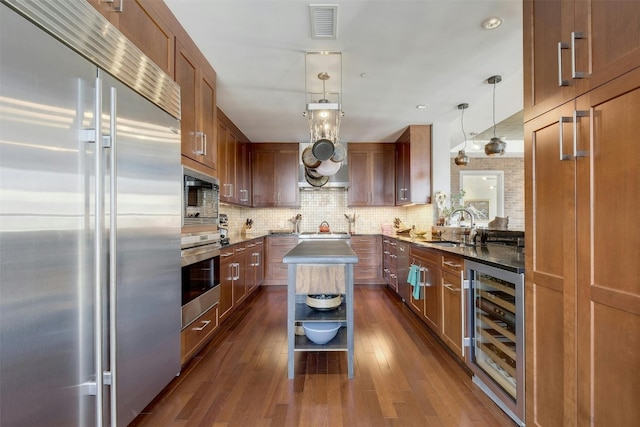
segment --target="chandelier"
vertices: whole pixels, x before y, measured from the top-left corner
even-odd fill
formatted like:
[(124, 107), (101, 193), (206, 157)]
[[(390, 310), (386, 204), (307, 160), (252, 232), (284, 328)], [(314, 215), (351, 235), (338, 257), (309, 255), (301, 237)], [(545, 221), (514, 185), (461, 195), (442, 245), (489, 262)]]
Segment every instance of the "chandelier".
[(306, 109), (304, 113), (308, 120), (310, 132), (310, 142), (314, 143), (320, 140), (328, 140), (335, 144), (339, 142), (339, 132), (340, 122), (343, 115), (341, 107), (342, 81), (342, 57), (341, 52), (328, 51), (313, 51), (305, 53), (305, 81)]

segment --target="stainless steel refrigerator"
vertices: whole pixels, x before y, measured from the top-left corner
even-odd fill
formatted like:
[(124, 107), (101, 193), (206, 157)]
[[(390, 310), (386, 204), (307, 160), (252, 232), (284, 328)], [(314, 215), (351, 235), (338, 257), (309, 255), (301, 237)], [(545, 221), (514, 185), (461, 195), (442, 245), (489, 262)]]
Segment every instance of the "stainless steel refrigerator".
[(42, 1), (2, 0), (0, 7), (0, 425), (4, 427), (22, 426), (127, 426), (180, 371), (180, 228), (181, 184), (179, 114), (179, 89), (84, 0)]

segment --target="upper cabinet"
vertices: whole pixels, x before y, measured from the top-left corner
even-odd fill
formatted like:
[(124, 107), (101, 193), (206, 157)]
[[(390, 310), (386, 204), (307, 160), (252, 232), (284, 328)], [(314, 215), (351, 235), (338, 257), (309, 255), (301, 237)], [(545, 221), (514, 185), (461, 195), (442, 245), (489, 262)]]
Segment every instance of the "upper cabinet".
[(395, 199), (395, 205), (418, 204), (426, 204), (431, 202), (431, 125), (410, 125), (395, 144), (396, 176)]
[(221, 188), (220, 197), (221, 202), (239, 205), (250, 206), (251, 200), (251, 186), (249, 156), (249, 141), (246, 137), (221, 110), (218, 109), (217, 114), (218, 170), (218, 176)]
[(640, 49), (637, 42), (637, 26), (640, 21), (640, 8), (637, 1), (628, 1), (564, 0), (560, 1), (526, 0), (523, 5), (524, 13), (524, 117), (526, 121), (593, 89), (637, 67), (640, 62)]
[(113, 1), (99, 0), (87, 0), (100, 12), (146, 55), (169, 75), (173, 77), (174, 63), (174, 45), (175, 31), (173, 27), (175, 19), (164, 2), (149, 0), (117, 0)]
[[(216, 77), (214, 71), (190, 40), (184, 40), (176, 38), (175, 73), (175, 81), (181, 86), (181, 123), (182, 155), (202, 164), (213, 170), (217, 169), (216, 113), (215, 88), (215, 81)], [(216, 175), (211, 170), (207, 172)]]
[(395, 201), (394, 189), (395, 177), (395, 166), (393, 160), (395, 144), (391, 143), (353, 143), (348, 145), (348, 162), (350, 187), (348, 191), (348, 206), (393, 206)]
[(299, 166), (298, 159), (300, 146), (296, 143), (260, 143), (251, 145), (251, 161), (253, 181), (253, 207), (268, 207), (272, 206), (285, 207), (299, 207), (299, 200), (298, 177)]

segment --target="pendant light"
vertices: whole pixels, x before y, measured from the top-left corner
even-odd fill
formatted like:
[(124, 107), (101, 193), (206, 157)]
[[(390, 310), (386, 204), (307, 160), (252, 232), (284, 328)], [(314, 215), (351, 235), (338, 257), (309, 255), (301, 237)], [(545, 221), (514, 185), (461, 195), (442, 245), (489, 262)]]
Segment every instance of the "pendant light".
[(461, 126), (464, 138), (464, 144), (463, 149), (459, 150), (457, 155), (454, 160), (455, 164), (459, 166), (465, 166), (469, 164), (469, 159), (465, 152), (467, 142), (466, 135), (464, 128), (464, 110), (470, 106), (466, 103), (462, 103), (458, 105), (458, 109), (462, 110), (461, 119)]
[(493, 133), (494, 135), (489, 142), (485, 145), (484, 150), (486, 155), (489, 156), (503, 155), (506, 147), (506, 143), (496, 136), (495, 108), (495, 85), (501, 82), (502, 79), (500, 75), (496, 75), (491, 77), (486, 81), (490, 84), (493, 84)]

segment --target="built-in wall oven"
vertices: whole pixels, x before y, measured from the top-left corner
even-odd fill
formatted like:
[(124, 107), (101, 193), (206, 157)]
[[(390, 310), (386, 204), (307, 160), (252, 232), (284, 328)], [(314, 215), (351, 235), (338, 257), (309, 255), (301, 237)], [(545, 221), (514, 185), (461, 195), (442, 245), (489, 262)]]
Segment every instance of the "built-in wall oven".
[(220, 296), (220, 234), (216, 232), (194, 233), (183, 234), (181, 241), (182, 247), (181, 254), (182, 276), (182, 327), (184, 328), (198, 318), (201, 314), (219, 302)]

